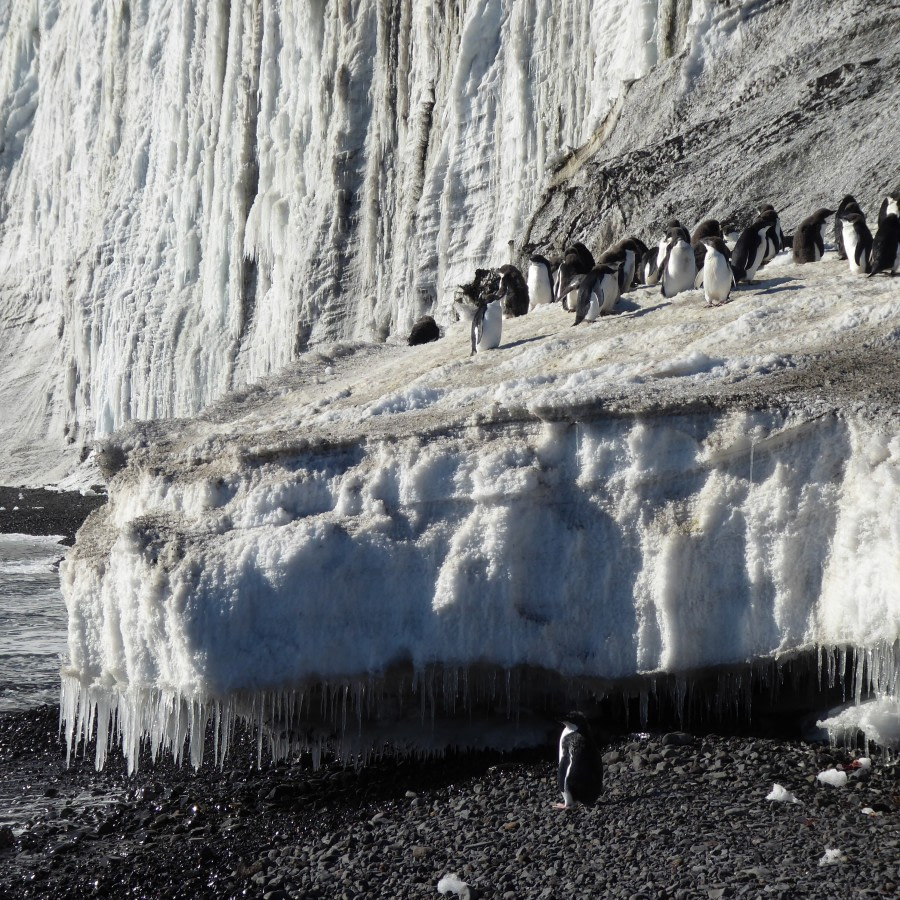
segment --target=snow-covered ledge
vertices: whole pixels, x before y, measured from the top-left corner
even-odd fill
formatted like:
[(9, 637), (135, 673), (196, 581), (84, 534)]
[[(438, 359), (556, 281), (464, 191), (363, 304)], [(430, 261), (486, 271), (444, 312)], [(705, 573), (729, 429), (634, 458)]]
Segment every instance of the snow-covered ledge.
[(62, 570), (69, 613), (69, 658), (64, 671), (63, 713), (70, 742), (99, 726), (98, 764), (103, 764), (111, 711), (129, 763), (136, 764), (140, 739), (181, 753), (188, 730), (197, 763), (208, 716), (219, 717), (223, 752), (234, 714), (270, 727), (276, 754), (297, 743), (318, 747), (334, 725), (342, 753), (371, 752), (374, 740), (365, 723), (394, 723), (394, 738), (405, 747), (409, 712), (421, 737), (421, 695), (402, 705), (402, 686), (428, 696), (424, 718), (476, 704), (479, 692), (508, 704), (510, 689), (495, 673), (544, 671), (566, 683), (609, 684), (652, 673), (678, 673), (844, 646), (862, 653), (856, 688), (896, 702), (900, 649), (900, 430), (878, 380), (879, 365), (895, 375), (900, 294), (893, 279), (850, 279), (836, 260), (796, 269), (782, 256), (767, 271), (771, 287), (741, 290), (725, 308), (708, 309), (698, 291), (666, 304), (655, 290), (636, 291), (619, 316), (576, 328), (558, 307), (506, 322), (502, 349), (469, 359), (464, 327), (425, 347), (337, 345), (315, 351), (278, 377), (234, 396), (193, 420), (132, 424), (104, 447), (101, 462), (111, 476), (109, 504), (89, 518)]

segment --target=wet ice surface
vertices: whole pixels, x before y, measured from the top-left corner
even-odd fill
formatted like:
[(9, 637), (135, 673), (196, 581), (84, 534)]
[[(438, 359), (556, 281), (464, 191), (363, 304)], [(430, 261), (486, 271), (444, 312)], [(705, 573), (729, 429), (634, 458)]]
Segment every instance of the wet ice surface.
[(7, 534), (0, 534), (0, 712), (25, 709), (43, 703), (57, 703), (59, 699), (59, 673), (60, 659), (66, 648), (66, 611), (59, 585), (58, 564), (67, 549), (60, 545), (57, 538)]

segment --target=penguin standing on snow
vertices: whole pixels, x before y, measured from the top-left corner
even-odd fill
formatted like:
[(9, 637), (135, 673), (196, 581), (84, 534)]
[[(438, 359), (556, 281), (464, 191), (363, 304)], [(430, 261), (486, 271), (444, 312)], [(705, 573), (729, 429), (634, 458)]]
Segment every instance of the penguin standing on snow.
[(519, 269), (515, 265), (508, 264), (500, 267), (501, 278), (500, 285), (500, 291), (503, 296), (503, 307), (504, 315), (510, 318), (525, 315), (529, 309), (529, 297), (527, 284)]
[(662, 295), (667, 298), (673, 297), (679, 293), (693, 288), (697, 272), (695, 256), (694, 251), (690, 244), (690, 238), (685, 229), (679, 226), (670, 228), (667, 233), (669, 241), (664, 261), (661, 269)]
[(826, 226), (826, 219), (833, 215), (835, 211), (825, 208), (820, 208), (801, 222), (794, 236), (792, 251), (793, 261), (799, 264), (819, 261), (824, 253), (824, 234)]
[(530, 304), (528, 310), (532, 310), (537, 306), (545, 305), (551, 303), (553, 299), (553, 290), (549, 262), (544, 256), (537, 254), (530, 257), (527, 278), (527, 285)]
[(864, 274), (868, 272), (873, 243), (873, 238), (863, 215), (855, 213), (846, 213), (840, 221), (841, 225), (842, 243), (845, 250), (851, 274)]
[(723, 238), (721, 226), (718, 220), (708, 219), (700, 222), (695, 228), (691, 235), (691, 245), (694, 250), (697, 273), (695, 281), (695, 287), (702, 287), (704, 274), (704, 261), (707, 248), (703, 238), (710, 237)]
[(895, 214), (888, 214), (880, 225), (874, 237), (869, 272), (869, 277), (882, 271), (889, 270), (892, 276), (900, 267), (900, 218)]
[(768, 247), (767, 236), (771, 223), (760, 218), (742, 231), (732, 252), (731, 261), (736, 283), (743, 281), (752, 282), (758, 269), (762, 264)]
[(610, 265), (601, 263), (581, 278), (576, 303), (576, 316), (573, 325), (578, 325), (581, 321), (594, 322), (598, 317), (611, 314), (619, 295), (619, 269)]
[(730, 252), (722, 237), (707, 237), (702, 239), (706, 249), (703, 267), (703, 287), (708, 306), (718, 306), (728, 301), (731, 290), (734, 283), (734, 275), (729, 260)]
[(834, 230), (834, 238), (839, 259), (847, 259), (847, 254), (844, 247), (843, 240), (843, 224), (842, 220), (846, 215), (855, 214), (863, 215), (863, 212), (856, 200), (853, 196), (848, 194), (844, 196), (837, 208), (835, 215)]
[(488, 350), (495, 349), (499, 346), (502, 334), (503, 308), (504, 291), (500, 290), (490, 297), (487, 303), (479, 306), (472, 321), (471, 332), (471, 355)]
[(558, 785), (564, 802), (555, 804), (557, 809), (570, 809), (577, 803), (590, 806), (597, 802), (602, 789), (602, 762), (600, 753), (586, 718), (579, 712), (573, 712), (566, 715), (562, 721), (564, 727), (559, 744)]
[(659, 280), (659, 272), (658, 251), (655, 246), (646, 250), (640, 262), (640, 278), (643, 284), (650, 286), (654, 286), (658, 284)]
[(777, 212), (772, 204), (764, 204), (759, 209), (759, 220), (769, 225), (765, 232), (766, 247), (761, 265), (764, 265), (772, 260), (784, 247), (784, 235)]
[(878, 220), (879, 228), (883, 223), (884, 219), (890, 214), (897, 215), (900, 219), (900, 191), (887, 195), (882, 202), (879, 212)]
[(569, 285), (574, 275), (587, 273), (595, 264), (593, 256), (582, 243), (576, 242), (566, 250), (563, 261), (557, 271), (555, 299), (568, 311), (574, 311), (575, 297), (571, 295), (575, 285), (570, 285), (569, 290), (563, 291), (564, 286)]
[(631, 239), (626, 239), (616, 244), (601, 255), (598, 261), (598, 265), (606, 265), (617, 268), (617, 274), (619, 290), (619, 295), (631, 289), (633, 283), (636, 264), (637, 247)]

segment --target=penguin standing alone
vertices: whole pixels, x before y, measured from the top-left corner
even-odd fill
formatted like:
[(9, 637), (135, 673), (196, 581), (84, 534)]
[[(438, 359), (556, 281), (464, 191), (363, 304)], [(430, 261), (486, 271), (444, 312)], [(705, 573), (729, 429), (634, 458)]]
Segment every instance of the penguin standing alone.
[(597, 802), (602, 789), (602, 758), (585, 715), (579, 712), (571, 712), (561, 720), (564, 726), (559, 745), (558, 783), (564, 802), (555, 804), (558, 809), (571, 809), (577, 802), (589, 807)]

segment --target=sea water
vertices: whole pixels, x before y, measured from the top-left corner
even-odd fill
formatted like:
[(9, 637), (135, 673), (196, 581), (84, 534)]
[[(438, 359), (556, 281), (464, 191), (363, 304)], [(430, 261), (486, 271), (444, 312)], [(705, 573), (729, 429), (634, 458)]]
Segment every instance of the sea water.
[(0, 712), (19, 711), (45, 703), (58, 703), (60, 687), (60, 659), (66, 648), (67, 616), (59, 585), (58, 565), (67, 549), (59, 543), (61, 537), (37, 537), (13, 534), (0, 534)]

